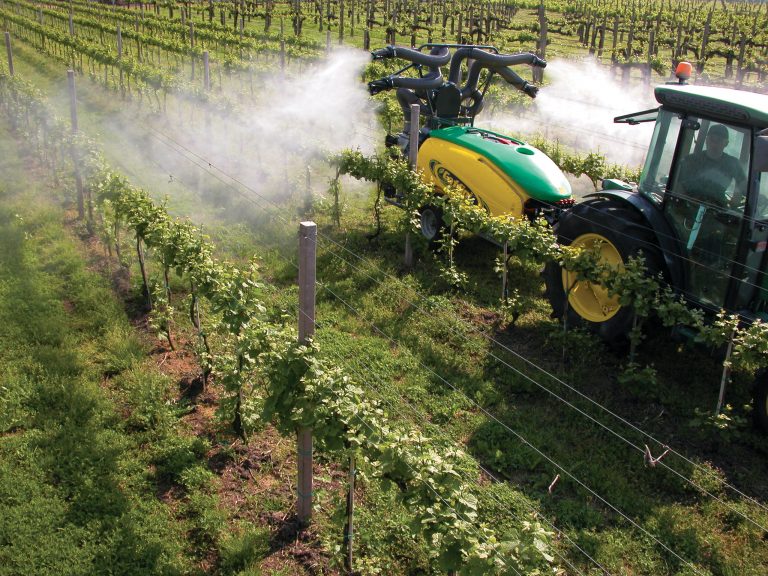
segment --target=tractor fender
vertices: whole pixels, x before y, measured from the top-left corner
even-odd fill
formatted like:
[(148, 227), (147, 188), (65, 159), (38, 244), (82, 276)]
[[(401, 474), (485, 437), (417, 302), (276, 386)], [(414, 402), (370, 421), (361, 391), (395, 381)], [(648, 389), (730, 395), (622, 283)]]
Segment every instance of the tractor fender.
[(640, 193), (621, 190), (602, 190), (598, 192), (586, 195), (585, 198), (603, 198), (615, 201), (630, 207), (640, 214), (647, 225), (647, 227), (654, 235), (662, 253), (670, 285), (677, 291), (685, 285), (686, 277), (682, 264), (683, 256), (680, 252), (676, 234), (658, 206)]

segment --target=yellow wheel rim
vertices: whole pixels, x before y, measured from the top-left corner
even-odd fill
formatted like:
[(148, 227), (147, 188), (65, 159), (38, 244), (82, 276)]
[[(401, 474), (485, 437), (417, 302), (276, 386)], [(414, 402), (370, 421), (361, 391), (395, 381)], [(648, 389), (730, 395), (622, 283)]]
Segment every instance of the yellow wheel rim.
[[(577, 282), (575, 274), (563, 269), (562, 276), (564, 291), (569, 295), (569, 304), (578, 315), (588, 321), (598, 323), (607, 321), (617, 314), (621, 307), (617, 296), (610, 296), (606, 288), (601, 285), (582, 280)], [(600, 234), (589, 233), (580, 236), (572, 242), (571, 246), (589, 250), (597, 250), (602, 263), (610, 265), (617, 269), (623, 269), (623, 260), (619, 251), (610, 241)]]

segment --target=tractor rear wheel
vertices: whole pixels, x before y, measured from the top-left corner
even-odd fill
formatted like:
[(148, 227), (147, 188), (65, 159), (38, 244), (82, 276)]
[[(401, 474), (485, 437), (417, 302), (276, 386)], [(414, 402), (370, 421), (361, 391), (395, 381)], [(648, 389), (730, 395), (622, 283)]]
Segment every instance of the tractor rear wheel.
[[(602, 261), (621, 269), (631, 256), (643, 256), (649, 273), (656, 274), (661, 268), (661, 260), (655, 237), (642, 215), (633, 208), (612, 200), (597, 198), (580, 203), (562, 216), (555, 229), (560, 244), (598, 250)], [(603, 286), (585, 281), (576, 282), (576, 275), (563, 269), (555, 262), (548, 262), (544, 271), (547, 297), (553, 309), (553, 316), (566, 321), (569, 326), (584, 326), (596, 333), (606, 342), (617, 344), (625, 340), (632, 328), (634, 312), (631, 307), (621, 306), (618, 296), (609, 294)]]

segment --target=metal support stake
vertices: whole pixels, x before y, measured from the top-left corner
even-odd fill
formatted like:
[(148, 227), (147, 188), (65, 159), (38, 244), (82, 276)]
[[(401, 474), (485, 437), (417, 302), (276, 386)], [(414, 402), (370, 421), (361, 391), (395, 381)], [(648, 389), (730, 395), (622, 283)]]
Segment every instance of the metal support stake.
[[(313, 336), (315, 327), (316, 250), (317, 242), (317, 225), (313, 222), (300, 222), (299, 241), (299, 342), (306, 345)], [(302, 524), (308, 524), (311, 518), (312, 510), (312, 491), (313, 487), (312, 466), (312, 430), (308, 428), (300, 428), (297, 432), (297, 459), (298, 463), (297, 514), (298, 521)]]
[(10, 33), (6, 31), (4, 34), (5, 38), (5, 42), (7, 54), (9, 72), (10, 76), (14, 76), (14, 71), (12, 49), (11, 44)]

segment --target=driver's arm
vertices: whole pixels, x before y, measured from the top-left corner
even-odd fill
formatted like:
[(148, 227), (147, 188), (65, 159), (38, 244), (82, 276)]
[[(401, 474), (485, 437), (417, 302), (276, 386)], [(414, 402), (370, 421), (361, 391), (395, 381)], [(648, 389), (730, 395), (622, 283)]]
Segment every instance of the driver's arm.
[(734, 166), (733, 177), (735, 182), (733, 195), (729, 201), (729, 207), (733, 209), (741, 207), (745, 200), (744, 194), (747, 187), (747, 178), (738, 160), (734, 159)]

